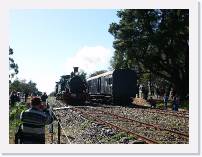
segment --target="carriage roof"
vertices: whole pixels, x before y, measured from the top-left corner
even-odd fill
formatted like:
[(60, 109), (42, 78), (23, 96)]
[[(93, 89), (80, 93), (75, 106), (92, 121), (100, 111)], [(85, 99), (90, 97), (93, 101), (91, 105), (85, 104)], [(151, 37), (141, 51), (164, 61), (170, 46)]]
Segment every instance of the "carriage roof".
[(109, 71), (104, 73), (88, 78), (87, 81), (88, 81), (102, 77), (109, 76), (107, 75), (112, 75), (113, 71)]

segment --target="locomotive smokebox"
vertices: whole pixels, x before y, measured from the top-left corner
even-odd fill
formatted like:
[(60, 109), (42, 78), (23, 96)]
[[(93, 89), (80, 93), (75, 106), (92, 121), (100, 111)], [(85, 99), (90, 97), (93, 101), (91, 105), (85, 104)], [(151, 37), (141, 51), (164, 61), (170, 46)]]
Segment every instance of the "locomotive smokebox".
[(77, 73), (78, 73), (78, 68), (80, 67), (73, 67), (74, 69), (74, 74)]

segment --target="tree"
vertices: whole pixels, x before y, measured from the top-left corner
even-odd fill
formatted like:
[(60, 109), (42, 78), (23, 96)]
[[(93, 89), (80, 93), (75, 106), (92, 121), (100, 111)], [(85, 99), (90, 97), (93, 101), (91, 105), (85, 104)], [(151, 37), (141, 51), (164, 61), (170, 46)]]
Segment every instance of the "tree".
[(15, 91), (25, 93), (32, 93), (37, 95), (40, 94), (40, 93), (36, 87), (36, 83), (35, 83), (30, 80), (27, 84), (23, 79), (22, 81), (17, 79), (15, 80), (11, 83), (10, 82), (9, 90), (11, 91)]
[(114, 36), (115, 40), (112, 45), (115, 49), (114, 55), (112, 59), (111, 64), (114, 68), (127, 68), (136, 67), (139, 72), (145, 71), (149, 71), (153, 74), (159, 77), (164, 79), (172, 84), (178, 94), (183, 98), (188, 94), (189, 90), (189, 10), (183, 9), (151, 10), (134, 10), (131, 9), (127, 10), (121, 10), (117, 12), (117, 16), (121, 19), (119, 23), (114, 23), (110, 24), (109, 32)]
[(78, 71), (77, 73), (71, 72), (71, 76), (70, 74), (71, 78), (72, 78), (77, 75), (77, 76), (81, 77), (81, 78), (85, 83), (86, 81), (86, 77), (87, 73), (86, 73), (82, 70)]
[(90, 73), (90, 77), (91, 77), (104, 73), (108, 71), (106, 70), (100, 70), (95, 72), (91, 74)]
[(70, 77), (72, 76), (68, 75), (62, 75), (59, 81), (59, 82), (61, 85), (61, 91), (64, 91), (66, 89), (64, 88), (68, 86), (68, 82), (69, 82), (71, 78)]
[(14, 54), (12, 53), (14, 53), (12, 48), (9, 47), (9, 83), (11, 83), (11, 79), (14, 78), (15, 75), (18, 74), (19, 70), (18, 72), (18, 66), (15, 62), (13, 58), (10, 56)]
[(37, 84), (30, 80), (27, 84), (28, 90), (28, 92), (29, 90), (31, 94), (32, 93), (36, 95), (39, 93), (39, 92), (36, 86)]
[(78, 72), (78, 76), (80, 76), (83, 81), (86, 82), (86, 77), (87, 73), (86, 73), (82, 70)]

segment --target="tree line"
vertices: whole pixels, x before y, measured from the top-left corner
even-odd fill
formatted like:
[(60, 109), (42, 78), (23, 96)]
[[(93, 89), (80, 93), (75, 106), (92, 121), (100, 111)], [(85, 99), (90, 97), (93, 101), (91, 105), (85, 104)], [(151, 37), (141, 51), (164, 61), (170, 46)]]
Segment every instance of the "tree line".
[(115, 50), (114, 55), (111, 61), (111, 65), (114, 69), (119, 68), (133, 68), (137, 70), (140, 75), (140, 79), (145, 73), (149, 73), (157, 79), (165, 80), (169, 85), (173, 87), (176, 93), (182, 97), (180, 98), (185, 98), (189, 92), (189, 9), (147, 9), (141, 10), (127, 9), (117, 11), (117, 15), (121, 20), (117, 23), (111, 23), (108, 31), (113, 35), (114, 39), (113, 46)]

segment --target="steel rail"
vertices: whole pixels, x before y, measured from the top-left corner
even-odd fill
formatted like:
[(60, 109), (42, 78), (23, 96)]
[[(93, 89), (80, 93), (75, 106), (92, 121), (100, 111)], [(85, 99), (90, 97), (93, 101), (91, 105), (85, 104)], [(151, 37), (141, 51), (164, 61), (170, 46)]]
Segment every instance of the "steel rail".
[[(96, 110), (101, 112), (104, 113), (111, 115), (115, 117), (121, 118), (126, 120), (129, 121), (138, 123), (143, 124), (143, 125), (152, 127), (159, 130), (168, 131), (173, 133), (176, 134), (183, 136), (188, 139), (189, 137), (189, 135), (188, 134), (177, 131), (173, 131), (173, 130), (161, 127), (160, 126), (147, 123), (139, 121), (129, 118), (118, 115), (105, 111), (99, 110), (101, 109), (95, 109), (94, 107), (94, 111)], [(68, 109), (72, 107), (62, 107), (60, 108), (54, 108), (54, 110), (59, 110)], [(76, 108), (83, 108), (79, 106), (79, 107), (77, 106)], [(93, 113), (87, 112), (91, 114), (96, 114), (94, 113)]]
[(130, 131), (126, 129), (120, 127), (108, 122), (104, 121), (100, 119), (99, 119), (91, 114), (86, 113), (82, 111), (77, 108), (78, 109), (74, 108), (71, 108), (71, 110), (78, 112), (78, 110), (81, 114), (92, 117), (94, 120), (100, 123), (101, 121), (101, 123), (117, 129), (123, 131), (136, 137), (139, 139), (143, 140), (144, 141), (149, 144), (158, 144), (160, 143), (155, 140), (151, 139), (150, 139), (141, 135), (138, 134)]
[[(97, 109), (96, 110), (100, 111), (104, 113), (110, 114), (110, 115), (124, 119), (128, 121), (131, 121), (142, 124), (146, 126), (154, 127), (156, 129), (167, 131), (183, 136), (186, 138), (190, 137), (189, 136), (188, 134), (183, 133), (160, 127), (157, 125), (150, 124), (142, 122), (136, 120), (121, 116), (113, 114), (109, 112), (104, 111)], [(81, 111), (79, 111), (83, 113), (81, 114), (85, 114), (92, 117), (97, 119), (95, 120), (98, 121), (102, 123), (104, 123), (111, 126), (116, 128), (125, 132), (127, 132), (134, 135), (135, 136), (137, 136), (141, 138), (147, 138), (143, 140), (146, 141), (148, 142), (146, 143), (152, 143), (153, 140), (154, 143), (158, 143), (158, 142), (151, 139), (149, 139), (146, 137), (142, 136), (130, 131), (123, 128), (121, 128), (111, 123), (104, 121), (93, 116), (94, 115), (91, 115), (96, 113), (91, 113), (88, 115), (88, 114)], [(172, 115), (179, 117), (181, 116), (177, 115), (167, 113), (167, 114)], [(64, 109), (69, 108), (73, 110), (76, 110), (69, 107), (63, 107)], [(83, 107), (77, 106), (74, 108), (81, 108)], [(159, 112), (151, 111), (155, 113), (161, 113)], [(63, 109), (61, 108), (56, 108), (59, 109)], [(59, 101), (58, 102), (61, 104)], [(95, 110), (95, 108), (93, 109)]]
[(115, 117), (121, 118), (126, 120), (142, 124), (146, 126), (149, 126), (154, 128), (157, 129), (171, 132), (185, 137), (185, 138), (189, 138), (189, 135), (178, 131), (174, 131), (170, 129), (160, 127), (160, 126), (147, 123), (139, 121), (133, 119), (118, 115), (105, 111), (103, 111), (99, 109), (94, 109), (94, 112), (96, 110), (102, 112), (106, 114), (111, 115)]
[[(152, 109), (157, 111), (147, 110), (147, 109), (149, 109), (151, 108), (149, 107), (146, 109), (148, 113), (149, 112), (156, 113), (167, 115), (172, 115), (177, 117), (186, 118), (190, 118), (186, 116), (187, 115), (182, 112), (184, 111), (178, 111), (177, 113), (170, 111), (166, 110), (165, 112), (163, 109)], [(183, 113), (178, 113), (181, 112)], [(179, 114), (181, 115), (178, 115)]]

